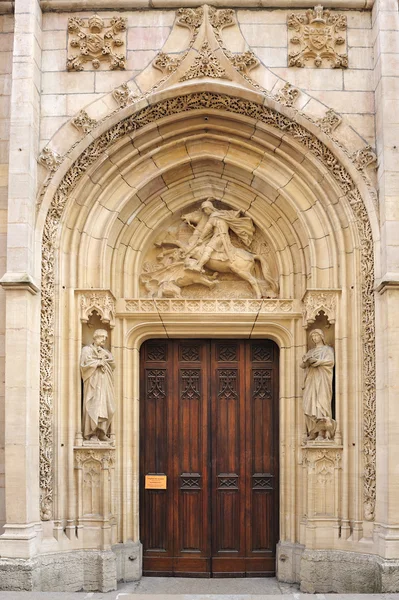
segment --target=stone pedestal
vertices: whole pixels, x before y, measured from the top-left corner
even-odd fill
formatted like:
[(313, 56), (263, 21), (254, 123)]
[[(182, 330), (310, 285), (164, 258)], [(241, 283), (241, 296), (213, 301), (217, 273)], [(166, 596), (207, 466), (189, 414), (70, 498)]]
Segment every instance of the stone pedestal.
[(333, 547), (335, 541), (339, 536), (340, 498), (340, 474), (343, 448), (333, 443), (319, 443), (315, 441), (306, 443), (303, 448), (303, 477), (304, 511), (303, 522), (305, 529), (305, 545), (307, 549), (316, 548), (320, 549)]
[(74, 447), (74, 454), (78, 508), (77, 512), (78, 516), (77, 520), (79, 533), (82, 537), (82, 546), (88, 548), (99, 547), (103, 550), (108, 550), (116, 540), (116, 522), (114, 517), (113, 500), (115, 449), (109, 444), (89, 442), (80, 447)]

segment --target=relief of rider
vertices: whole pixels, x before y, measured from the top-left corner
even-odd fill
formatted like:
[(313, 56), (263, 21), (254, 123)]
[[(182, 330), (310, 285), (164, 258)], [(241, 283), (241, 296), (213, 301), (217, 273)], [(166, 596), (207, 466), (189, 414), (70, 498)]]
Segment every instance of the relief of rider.
[(201, 204), (201, 208), (204, 213), (209, 216), (207, 221), (201, 228), (199, 224), (195, 230), (189, 241), (186, 253), (186, 259), (192, 259), (192, 253), (203, 245), (201, 258), (197, 260), (197, 264), (187, 264), (187, 268), (200, 272), (204, 271), (203, 267), (211, 257), (212, 253), (219, 253), (218, 260), (227, 260), (234, 261), (235, 253), (235, 249), (230, 239), (229, 232), (231, 229), (248, 248), (251, 244), (255, 230), (252, 218), (241, 216), (241, 211), (225, 210), (220, 210), (215, 208), (210, 198), (209, 198)]

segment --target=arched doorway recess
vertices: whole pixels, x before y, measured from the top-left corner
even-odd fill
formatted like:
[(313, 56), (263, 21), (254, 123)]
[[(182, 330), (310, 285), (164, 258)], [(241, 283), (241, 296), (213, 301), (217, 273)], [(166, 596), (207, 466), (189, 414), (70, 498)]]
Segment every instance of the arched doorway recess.
[[(375, 457), (373, 247), (371, 227), (363, 196), (373, 217), (373, 207), (362, 179), (348, 164), (351, 175), (328, 146), (300, 124), (292, 112), (285, 115), (263, 104), (264, 98), (246, 91), (241, 98), (225, 93), (197, 91), (165, 99), (159, 98), (108, 128), (102, 123), (96, 138), (83, 152), (75, 147), (65, 162), (72, 161), (67, 173), (64, 165), (45, 194), (38, 218), (38, 229), (43, 228), (42, 251), (41, 431), (42, 520), (54, 520), (54, 529), (67, 531), (59, 550), (98, 549), (119, 552), (117, 577), (125, 577), (133, 547), (139, 557), (138, 510), (138, 351), (143, 340), (153, 337), (268, 337), (280, 346), (280, 540), (282, 556), (278, 574), (285, 580), (299, 580), (299, 560), (304, 549), (357, 550), (356, 539), (347, 544), (351, 523), (356, 523), (357, 539), (371, 532), (375, 497)], [(274, 257), (279, 280), (279, 297), (271, 300), (243, 297), (214, 298), (205, 306), (206, 297), (155, 300), (143, 297), (140, 282), (145, 252), (153, 244), (157, 233), (208, 197), (218, 198), (224, 205), (250, 217), (266, 238)], [(104, 452), (82, 446), (79, 359), (82, 342), (87, 342), (91, 328), (100, 323), (112, 329), (111, 341), (117, 364), (116, 379), (117, 412), (113, 428), (114, 446)], [(336, 353), (336, 417), (338, 428), (334, 444), (324, 447), (303, 446), (302, 384), (298, 364), (306, 349), (306, 329), (320, 318), (324, 319)], [(84, 515), (84, 469), (88, 460), (94, 462), (103, 486), (112, 486), (103, 499), (101, 525)], [(329, 499), (321, 505), (314, 499), (324, 490), (314, 473), (327, 473)], [(348, 374), (358, 355), (363, 355), (363, 370)], [(349, 478), (358, 480), (357, 494), (349, 493)], [(354, 449), (348, 447), (349, 435), (358, 442)], [(138, 559), (133, 573), (141, 571)], [(364, 465), (361, 449), (366, 449)]]

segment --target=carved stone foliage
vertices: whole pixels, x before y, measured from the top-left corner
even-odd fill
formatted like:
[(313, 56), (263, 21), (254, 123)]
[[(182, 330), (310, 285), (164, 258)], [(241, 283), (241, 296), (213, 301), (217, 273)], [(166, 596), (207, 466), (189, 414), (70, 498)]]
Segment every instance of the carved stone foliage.
[(338, 292), (335, 290), (308, 290), (303, 299), (303, 321), (304, 327), (308, 327), (310, 324), (314, 323), (318, 314), (323, 311), (330, 324), (334, 324), (336, 320), (337, 298)]
[(347, 20), (345, 15), (329, 11), (319, 5), (312, 9), (307, 10), (305, 14), (292, 13), (288, 18), (289, 44), (288, 65), (299, 67), (311, 66), (320, 67), (344, 68), (348, 67), (348, 57), (345, 52)]
[(210, 6), (209, 9), (209, 19), (211, 26), (219, 32), (224, 28), (235, 24), (235, 13), (233, 9), (218, 9), (214, 7)]
[(179, 57), (174, 57), (164, 53), (160, 52), (154, 60), (152, 64), (156, 68), (164, 74), (169, 74), (176, 70), (179, 65), (184, 57), (185, 56)]
[(342, 117), (336, 113), (333, 109), (329, 109), (326, 113), (324, 117), (317, 120), (317, 124), (318, 124), (324, 133), (331, 134), (342, 122)]
[(257, 58), (252, 51), (247, 51), (243, 53), (234, 54), (225, 49), (225, 54), (229, 59), (234, 67), (241, 73), (246, 74), (251, 70), (260, 64), (260, 62)]
[(114, 17), (110, 20), (104, 20), (98, 15), (93, 15), (88, 19), (84, 19), (76, 17), (70, 17), (68, 21), (68, 47), (72, 48), (75, 52), (67, 57), (67, 70), (83, 71), (85, 66), (94, 69), (99, 69), (102, 63), (106, 63), (111, 70), (120, 69), (125, 69), (125, 64), (126, 58), (125, 54), (117, 53), (116, 49), (125, 45), (125, 40), (122, 34), (126, 31), (127, 25), (127, 21), (125, 17)]
[(367, 145), (366, 147), (359, 150), (353, 153), (352, 158), (356, 166), (359, 170), (363, 170), (372, 165), (377, 166), (377, 157), (371, 146)]
[(40, 163), (48, 169), (51, 173), (55, 172), (62, 162), (63, 158), (57, 153), (45, 146), (41, 152), (38, 159)]
[(123, 83), (119, 87), (114, 89), (112, 93), (114, 99), (119, 105), (121, 109), (132, 104), (139, 98), (139, 94), (132, 91), (129, 87), (127, 83)]
[(282, 104), (288, 107), (293, 106), (300, 93), (299, 90), (287, 82), (278, 92), (275, 96), (275, 99)]
[(295, 121), (268, 107), (240, 98), (209, 92), (196, 92), (161, 101), (145, 107), (136, 113), (122, 120), (106, 131), (91, 143), (69, 169), (54, 194), (45, 222), (42, 241), (41, 314), (41, 345), (40, 368), (41, 375), (40, 392), (40, 478), (42, 519), (51, 519), (53, 491), (52, 456), (53, 448), (52, 425), (52, 414), (54, 387), (54, 346), (53, 342), (55, 310), (55, 251), (61, 219), (70, 193), (79, 180), (94, 162), (99, 159), (110, 146), (123, 137), (165, 116), (201, 109), (214, 109), (247, 116), (283, 131), (295, 139), (326, 167), (346, 196), (354, 214), (361, 244), (362, 307), (363, 370), (364, 392), (363, 396), (364, 416), (364, 447), (365, 467), (364, 486), (365, 518), (372, 520), (374, 516), (375, 500), (375, 388), (374, 273), (373, 238), (367, 212), (360, 193), (350, 175), (331, 150), (309, 131)]
[(199, 7), (197, 8), (180, 8), (177, 12), (177, 24), (185, 27), (189, 28), (193, 35), (197, 32), (202, 23), (204, 12), (203, 7)]
[(85, 110), (81, 110), (76, 117), (73, 118), (71, 122), (77, 129), (85, 134), (89, 133), (97, 124), (96, 120), (89, 117), (89, 116)]
[(279, 289), (278, 281), (270, 264), (270, 249), (265, 239), (256, 229), (250, 217), (242, 215), (240, 211), (228, 210), (219, 206), (216, 200), (209, 198), (193, 211), (185, 214), (166, 231), (159, 234), (153, 248), (145, 255), (141, 277), (142, 290), (148, 297), (169, 298), (181, 298), (187, 287), (187, 294), (191, 297), (228, 297), (233, 294), (239, 298), (252, 297), (277, 297)]
[(114, 327), (115, 323), (115, 300), (113, 295), (108, 290), (88, 290), (87, 292), (79, 291), (80, 297), (80, 318), (82, 323), (88, 323), (91, 313), (95, 312), (99, 315), (102, 322), (111, 326), (109, 327)]
[(221, 65), (211, 48), (208, 41), (205, 41), (202, 45), (197, 57), (195, 58), (194, 62), (189, 69), (180, 79), (180, 81), (184, 81), (196, 78), (210, 77), (211, 78), (228, 78), (225, 70)]

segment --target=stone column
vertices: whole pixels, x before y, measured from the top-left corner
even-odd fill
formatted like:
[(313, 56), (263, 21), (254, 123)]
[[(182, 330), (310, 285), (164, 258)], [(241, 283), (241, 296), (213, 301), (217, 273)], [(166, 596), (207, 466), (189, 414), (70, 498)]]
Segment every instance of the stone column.
[(5, 338), (6, 356), (5, 381), (5, 462), (6, 518), (5, 533), (0, 539), (0, 554), (2, 558), (7, 557), (29, 558), (36, 553), (38, 534), (40, 529), (39, 506), (39, 343), (40, 303), (38, 283), (39, 273), (35, 271), (35, 264), (41, 263), (35, 256), (34, 228), (39, 124), (40, 67), (41, 55), (41, 13), (38, 0), (15, 0), (15, 32), (13, 54), (11, 98), (7, 242), (7, 271), (0, 283), (6, 291), (6, 334)]
[(378, 553), (381, 557), (381, 573), (382, 591), (398, 591), (398, 586), (393, 583), (393, 575), (389, 575), (387, 567), (393, 563), (385, 559), (399, 559), (399, 470), (398, 466), (399, 444), (399, 288), (399, 93), (399, 14), (396, 0), (376, 0), (373, 10), (373, 22), (376, 122), (381, 232), (381, 250), (380, 254), (381, 268), (377, 275), (377, 368), (377, 424), (376, 437), (377, 459), (376, 520), (379, 525), (375, 536)]

